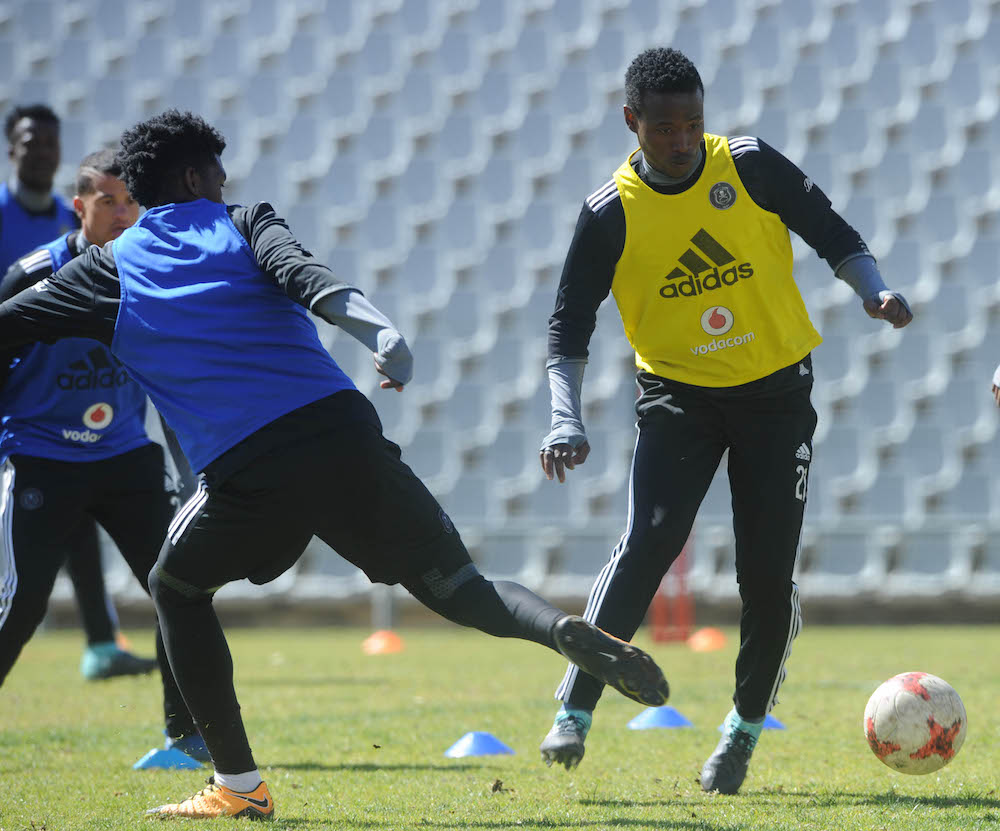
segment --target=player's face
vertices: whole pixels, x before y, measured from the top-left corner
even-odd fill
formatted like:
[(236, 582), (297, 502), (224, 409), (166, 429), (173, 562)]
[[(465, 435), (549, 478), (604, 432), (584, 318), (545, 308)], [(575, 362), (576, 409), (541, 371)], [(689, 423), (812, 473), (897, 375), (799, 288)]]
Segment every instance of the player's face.
[(16, 176), (26, 187), (39, 191), (51, 191), (55, 173), (60, 161), (60, 141), (58, 125), (50, 121), (25, 117), (16, 122), (10, 138), (9, 149), (9, 157)]
[(80, 219), (83, 233), (87, 240), (93, 244), (102, 245), (120, 236), (123, 231), (135, 223), (139, 213), (139, 205), (129, 194), (123, 182), (115, 176), (107, 174), (96, 178), (94, 191), (74, 198), (74, 207)]
[(642, 113), (636, 113), (626, 106), (625, 117), (628, 128), (637, 134), (640, 147), (648, 164), (655, 169), (673, 178), (682, 178), (692, 171), (699, 159), (699, 148), (704, 136), (704, 96), (700, 90), (693, 93), (671, 93), (647, 92), (642, 95)]

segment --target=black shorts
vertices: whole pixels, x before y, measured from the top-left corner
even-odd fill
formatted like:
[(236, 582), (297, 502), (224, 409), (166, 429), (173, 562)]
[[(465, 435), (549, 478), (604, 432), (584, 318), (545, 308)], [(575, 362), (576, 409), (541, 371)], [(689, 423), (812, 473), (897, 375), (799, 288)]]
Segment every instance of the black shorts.
[(470, 560), (467, 551), (449, 518), (416, 475), (401, 460), (399, 447), (383, 437), (375, 409), (358, 393), (350, 393), (365, 402), (350, 421), (331, 426), (329, 430), (272, 449), (215, 485), (203, 480), (196, 495), (178, 511), (160, 555), (157, 568), (167, 584), (181, 591), (212, 591), (230, 581), (248, 578), (257, 584), (272, 580), (293, 565), (315, 534), (374, 581), (393, 584), (438, 568), (446, 575)]

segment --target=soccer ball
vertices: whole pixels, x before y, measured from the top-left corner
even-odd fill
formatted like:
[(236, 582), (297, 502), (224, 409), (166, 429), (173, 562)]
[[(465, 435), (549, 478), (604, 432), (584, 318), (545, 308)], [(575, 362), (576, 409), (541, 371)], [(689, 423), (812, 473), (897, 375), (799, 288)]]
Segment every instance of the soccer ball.
[(941, 678), (924, 672), (907, 672), (895, 676), (884, 683), (873, 693), (866, 706), (863, 725), (867, 741), (873, 752), (884, 764), (902, 773), (918, 775), (934, 772), (950, 762), (961, 748), (966, 735), (967, 717), (963, 703), (957, 692)]

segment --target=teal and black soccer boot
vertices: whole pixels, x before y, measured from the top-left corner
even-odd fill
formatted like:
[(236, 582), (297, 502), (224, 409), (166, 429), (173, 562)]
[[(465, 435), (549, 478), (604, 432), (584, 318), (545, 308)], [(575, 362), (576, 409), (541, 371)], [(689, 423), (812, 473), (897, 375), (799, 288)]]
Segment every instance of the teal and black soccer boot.
[(583, 758), (585, 751), (585, 740), (592, 723), (592, 715), (584, 710), (562, 709), (557, 713), (552, 727), (540, 746), (543, 761), (550, 767), (553, 763), (564, 765), (568, 771), (577, 766)]
[(704, 791), (732, 795), (738, 792), (746, 776), (750, 759), (757, 743), (763, 724), (763, 719), (756, 722), (748, 722), (742, 719), (734, 708), (726, 717), (723, 727), (723, 735), (713, 753), (705, 763), (701, 772), (701, 786)]
[(80, 672), (88, 680), (103, 680), (121, 676), (148, 674), (158, 667), (156, 658), (143, 658), (122, 649), (113, 641), (88, 646), (81, 659)]

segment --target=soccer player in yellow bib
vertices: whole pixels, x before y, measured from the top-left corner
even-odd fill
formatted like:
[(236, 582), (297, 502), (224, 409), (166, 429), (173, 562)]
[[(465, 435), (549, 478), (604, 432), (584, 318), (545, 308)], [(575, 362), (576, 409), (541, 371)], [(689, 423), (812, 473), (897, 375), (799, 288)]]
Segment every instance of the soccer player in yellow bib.
[[(741, 787), (766, 714), (774, 707), (793, 640), (802, 626), (797, 588), (792, 579), (806, 498), (816, 414), (809, 399), (813, 380), (810, 352), (821, 343), (795, 283), (789, 230), (803, 238), (860, 297), (865, 313), (900, 328), (913, 319), (904, 297), (886, 287), (861, 236), (835, 212), (819, 187), (783, 155), (755, 137), (721, 137), (704, 132), (704, 87), (696, 67), (677, 50), (658, 48), (639, 53), (626, 71), (624, 118), (640, 145), (583, 206), (567, 256), (549, 326), (548, 371), (552, 397), (551, 431), (541, 443), (540, 458), (546, 478), (565, 482), (565, 472), (585, 462), (590, 450), (582, 420), (581, 389), (597, 309), (610, 291), (614, 296), (638, 366), (637, 436), (629, 485), (629, 508), (625, 532), (593, 585), (584, 617), (626, 641), (635, 633), (665, 572), (681, 552), (701, 503), (727, 448), (736, 541), (736, 572), (743, 605), (734, 701), (717, 748), (702, 768), (702, 789), (732, 794)], [(570, 666), (555, 696), (564, 703), (541, 747), (543, 760), (573, 767), (584, 757), (584, 743), (603, 685)]]

